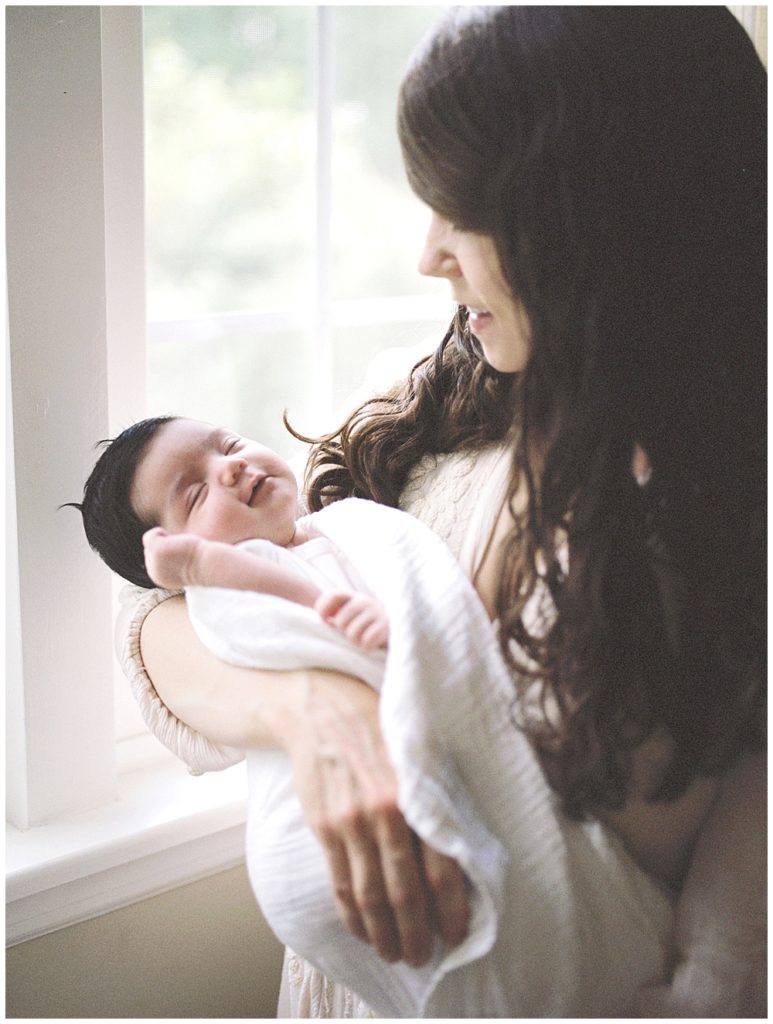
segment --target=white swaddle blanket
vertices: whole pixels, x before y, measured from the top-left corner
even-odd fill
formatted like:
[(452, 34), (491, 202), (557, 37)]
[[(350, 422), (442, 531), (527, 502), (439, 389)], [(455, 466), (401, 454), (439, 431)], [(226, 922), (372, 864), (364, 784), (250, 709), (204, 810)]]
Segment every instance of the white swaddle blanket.
[[(248, 753), (250, 783), (247, 860), (252, 885), (265, 916), (280, 939), (330, 977), (349, 986), (383, 1017), (481, 1017), (622, 1016), (632, 1011), (636, 990), (663, 977), (672, 924), (672, 908), (663, 893), (636, 867), (612, 835), (598, 823), (571, 823), (560, 811), (526, 738), (513, 726), (513, 684), (500, 654), (495, 632), (471, 584), (441, 540), (411, 516), (371, 503), (349, 498), (314, 515), (314, 524), (356, 567), (368, 588), (382, 600), (390, 621), (389, 651), (383, 664), (359, 671), (372, 685), (381, 685), (380, 713), (385, 741), (398, 778), (400, 806), (409, 824), (422, 839), (459, 862), (471, 882), (472, 920), (463, 944), (450, 950), (438, 938), (432, 962), (421, 970), (382, 961), (369, 946), (350, 935), (335, 915), (323, 850), (305, 822), (293, 789), (289, 759), (279, 751)], [(278, 599), (217, 589), (194, 588), (187, 594), (191, 618), (204, 641), (220, 656), (239, 664), (275, 668), (305, 664), (357, 672), (355, 655), (370, 661), (306, 609)]]

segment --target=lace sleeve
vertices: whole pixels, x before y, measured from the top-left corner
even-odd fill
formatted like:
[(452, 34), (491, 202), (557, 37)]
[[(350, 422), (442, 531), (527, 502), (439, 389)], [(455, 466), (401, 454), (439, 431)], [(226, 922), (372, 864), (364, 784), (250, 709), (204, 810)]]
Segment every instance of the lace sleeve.
[(140, 635), (144, 619), (157, 605), (179, 593), (160, 589), (146, 590), (128, 585), (121, 590), (119, 615), (116, 622), (115, 637), (116, 654), (147, 726), (159, 741), (186, 764), (191, 774), (198, 775), (205, 772), (225, 769), (244, 759), (244, 752), (236, 748), (214, 744), (174, 716), (159, 697), (142, 661), (140, 645)]

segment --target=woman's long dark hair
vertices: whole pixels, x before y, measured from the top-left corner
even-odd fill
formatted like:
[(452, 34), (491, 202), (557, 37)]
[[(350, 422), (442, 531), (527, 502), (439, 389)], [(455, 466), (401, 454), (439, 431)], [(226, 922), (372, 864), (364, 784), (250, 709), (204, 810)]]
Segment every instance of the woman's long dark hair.
[[(621, 807), (629, 784), (632, 750), (656, 729), (666, 731), (675, 752), (655, 797), (672, 798), (697, 774), (715, 772), (751, 740), (763, 720), (766, 550), (766, 75), (744, 31), (724, 8), (501, 7), (455, 10), (423, 44), (407, 73), (400, 95), (399, 128), (409, 180), (420, 199), (459, 227), (493, 235), (506, 278), (529, 317), (532, 350), (526, 370), (515, 376), (497, 374), (483, 363), (461, 310), (436, 355), (417, 366), (407, 384), (357, 412), (340, 432), (320, 443), (312, 460), (311, 505), (356, 493), (395, 505), (410, 467), (423, 453), (512, 436), (511, 498), (526, 485), (530, 501), (507, 539), (497, 603), (504, 652), (523, 680), (535, 677), (522, 654), (532, 661), (553, 714), (524, 719), (552, 781), (573, 813), (595, 805)], [(548, 635), (530, 632), (520, 613), (542, 575), (559, 613)], [(630, 470), (637, 442), (653, 464), (650, 483), (639, 487)], [(568, 571), (563, 573), (557, 548), (568, 537)]]

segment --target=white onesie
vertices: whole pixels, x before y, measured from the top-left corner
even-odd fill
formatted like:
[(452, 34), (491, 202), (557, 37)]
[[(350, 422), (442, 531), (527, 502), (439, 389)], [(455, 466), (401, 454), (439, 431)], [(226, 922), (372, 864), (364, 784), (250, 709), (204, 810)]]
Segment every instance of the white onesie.
[[(285, 669), (305, 668), (315, 665), (322, 649), (325, 653), (326, 667), (357, 676), (376, 688), (380, 688), (384, 664), (384, 651), (366, 652), (323, 621), (314, 610), (291, 601), (250, 591), (195, 586), (185, 589), (190, 619), (202, 642), (217, 656), (228, 662), (246, 667)], [(357, 592), (369, 592), (366, 584), (346, 556), (315, 529), (316, 513), (301, 520), (312, 539), (296, 547), (284, 548), (265, 540), (255, 539), (243, 542), (238, 546), (268, 559), (306, 578), (324, 592), (341, 589)]]

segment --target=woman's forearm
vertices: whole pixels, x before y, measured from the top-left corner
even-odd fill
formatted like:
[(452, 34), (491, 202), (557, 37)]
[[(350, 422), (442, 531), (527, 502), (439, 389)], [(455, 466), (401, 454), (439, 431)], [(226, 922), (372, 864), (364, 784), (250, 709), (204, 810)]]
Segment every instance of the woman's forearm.
[(340, 915), (352, 932), (370, 943), (388, 960), (403, 958), (416, 965), (425, 963), (431, 954), (433, 925), (453, 945), (463, 939), (470, 911), (465, 881), (458, 864), (416, 842), (398, 806), (396, 781), (380, 731), (377, 693), (361, 681), (338, 673), (310, 670), (273, 672), (239, 668), (220, 661), (202, 646), (189, 621), (182, 597), (165, 600), (146, 616), (141, 631), (141, 652), (145, 668), (161, 700), (177, 718), (213, 742), (239, 748), (278, 747), (286, 750), (292, 762), (296, 789), (307, 820), (324, 847), (330, 868), (334, 896)]
[(286, 747), (301, 700), (305, 673), (261, 671), (236, 667), (217, 658), (201, 643), (189, 621), (184, 598), (176, 597), (159, 604), (145, 617), (141, 632), (141, 651), (143, 662), (160, 698), (174, 715), (215, 743), (236, 747)]

